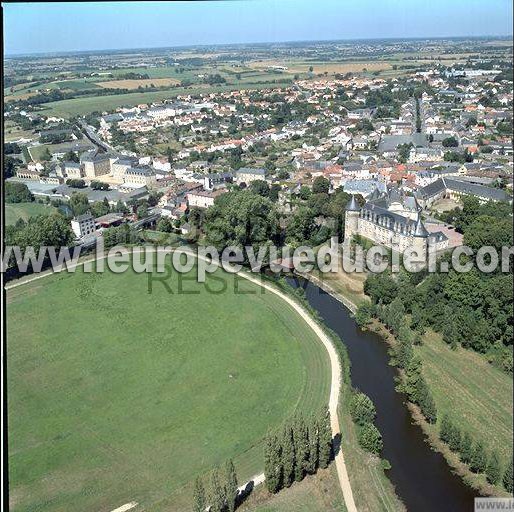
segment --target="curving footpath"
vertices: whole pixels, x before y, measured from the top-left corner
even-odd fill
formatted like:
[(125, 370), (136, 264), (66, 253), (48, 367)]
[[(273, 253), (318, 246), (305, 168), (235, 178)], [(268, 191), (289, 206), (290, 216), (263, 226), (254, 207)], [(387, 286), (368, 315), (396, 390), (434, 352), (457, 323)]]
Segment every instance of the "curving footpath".
[[(337, 411), (342, 377), (338, 354), (331, 339), (304, 308), (290, 297), (273, 286), (263, 282), (243, 271), (238, 271), (237, 275), (265, 289), (278, 296), (292, 307), (315, 333), (323, 344), (330, 358), (331, 370), (331, 386), (329, 400), (329, 408), (332, 432), (333, 437), (341, 433)], [(340, 447), (335, 457), (336, 468), (346, 507), (348, 512), (357, 512), (342, 450)], [(42, 278), (55, 272), (51, 270), (5, 287), (6, 290), (14, 288)], [(75, 268), (95, 259), (107, 259), (107, 253), (98, 258), (94, 257), (72, 265), (68, 268)], [(249, 480), (256, 486), (264, 481), (264, 474), (262, 473)], [(191, 251), (187, 251), (195, 257), (211, 263), (208, 259)], [(239, 488), (244, 489), (247, 483)], [(221, 266), (217, 261), (216, 266)]]

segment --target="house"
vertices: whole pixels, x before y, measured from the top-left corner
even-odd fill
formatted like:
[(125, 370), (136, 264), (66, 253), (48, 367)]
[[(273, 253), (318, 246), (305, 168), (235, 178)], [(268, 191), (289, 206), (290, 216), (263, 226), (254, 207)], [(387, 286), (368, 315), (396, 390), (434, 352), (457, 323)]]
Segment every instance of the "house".
[(71, 221), (71, 227), (77, 238), (81, 238), (88, 235), (93, 234), (96, 230), (95, 221), (93, 217), (90, 212), (74, 217)]
[(208, 208), (214, 205), (215, 198), (224, 193), (224, 190), (216, 190), (208, 191), (201, 189), (188, 192), (186, 197), (187, 201), (189, 207)]
[(226, 183), (232, 183), (234, 175), (230, 172), (225, 172), (223, 173), (211, 173), (204, 176), (203, 182), (203, 186), (205, 190), (213, 190), (219, 188), (225, 187)]
[(263, 168), (241, 168), (235, 171), (235, 181), (239, 184), (244, 183), (248, 185), (250, 183), (257, 180), (266, 180), (266, 170)]

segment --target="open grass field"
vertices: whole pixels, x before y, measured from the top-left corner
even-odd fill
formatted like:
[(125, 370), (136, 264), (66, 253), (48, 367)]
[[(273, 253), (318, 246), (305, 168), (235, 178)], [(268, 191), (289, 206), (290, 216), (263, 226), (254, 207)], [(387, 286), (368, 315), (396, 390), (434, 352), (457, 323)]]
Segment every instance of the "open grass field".
[(136, 89), (139, 87), (144, 87), (148, 86), (153, 85), (157, 87), (173, 85), (180, 83), (180, 80), (171, 78), (154, 78), (150, 79), (127, 79), (115, 80), (98, 82), (95, 84), (103, 88), (118, 89)]
[(248, 66), (257, 69), (269, 68), (267, 67), (278, 65), (287, 67), (287, 73), (304, 73), (308, 72), (310, 67), (313, 66), (313, 73), (327, 73), (332, 74), (336, 73), (361, 72), (365, 70), (371, 71), (388, 70), (392, 68), (391, 64), (387, 62), (374, 61), (352, 62), (348, 62), (334, 63), (322, 61), (317, 62), (313, 61), (303, 61), (295, 60), (291, 61), (267, 60), (250, 62)]
[(215, 86), (203, 85), (195, 85), (187, 88), (179, 87), (166, 91), (133, 93), (95, 97), (81, 97), (42, 104), (45, 115), (51, 115), (65, 117), (69, 117), (77, 115), (83, 115), (97, 111), (110, 111), (122, 106), (134, 106), (140, 104), (146, 104), (176, 97), (183, 94), (197, 94), (202, 93), (207, 94), (211, 93), (244, 89), (248, 89), (257, 90), (265, 88), (276, 88), (288, 86), (290, 82), (278, 82), (276, 83), (251, 83)]
[(237, 511), (242, 512), (347, 512), (338, 479), (335, 464), (331, 464), (327, 470), (319, 470), (316, 475), (306, 477), (302, 482), (293, 484), (290, 488), (286, 489), (275, 495), (270, 495), (264, 487), (257, 488), (249, 498)]
[(5, 225), (13, 225), (20, 219), (26, 221), (31, 217), (38, 215), (50, 214), (56, 211), (54, 207), (35, 202), (29, 203), (5, 203)]
[[(329, 399), (330, 363), (322, 345), (293, 309), (276, 296), (243, 279), (218, 271), (207, 279), (207, 284), (197, 283), (192, 274), (185, 277), (180, 295), (177, 273), (168, 282), (173, 294), (157, 281), (149, 295), (147, 275), (128, 272), (121, 274), (88, 274), (79, 269), (74, 273), (54, 275), (7, 291), (7, 348), (8, 384), (10, 499), (12, 511), (67, 512), (71, 510), (110, 511), (133, 500), (140, 504), (135, 511), (184, 511), (190, 508), (189, 490), (196, 475), (206, 476), (213, 467), (233, 457), (241, 482), (263, 470), (262, 441), (267, 429), (277, 425), (296, 410), (313, 410)], [(208, 293), (206, 286), (219, 293)]]
[(482, 441), (487, 450), (496, 449), (504, 461), (512, 454), (513, 420), (512, 414), (513, 402), (513, 382), (510, 376), (489, 364), (483, 356), (462, 348), (451, 350), (438, 335), (430, 331), (424, 338), (424, 344), (416, 349), (423, 361), (423, 372), (432, 391), (440, 418), (446, 412), (463, 432), (468, 431), (474, 439)]

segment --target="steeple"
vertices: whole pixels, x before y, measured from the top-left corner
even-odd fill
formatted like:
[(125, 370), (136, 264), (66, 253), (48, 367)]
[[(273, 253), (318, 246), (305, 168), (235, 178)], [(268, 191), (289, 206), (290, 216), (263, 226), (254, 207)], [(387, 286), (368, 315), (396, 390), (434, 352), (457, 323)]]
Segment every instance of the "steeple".
[(346, 207), (346, 211), (360, 211), (360, 208), (355, 198), (355, 194), (354, 196), (353, 193), (350, 201), (347, 205)]
[(425, 238), (429, 236), (429, 234), (424, 225), (421, 219), (421, 213), (418, 213), (418, 217), (417, 219), (413, 236), (417, 237), (421, 237)]

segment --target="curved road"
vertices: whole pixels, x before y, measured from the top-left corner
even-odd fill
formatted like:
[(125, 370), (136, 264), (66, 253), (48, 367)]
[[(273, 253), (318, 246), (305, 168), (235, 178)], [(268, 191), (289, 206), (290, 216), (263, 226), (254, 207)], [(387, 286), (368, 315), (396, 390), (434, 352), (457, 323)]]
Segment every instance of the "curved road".
[[(273, 286), (258, 279), (243, 271), (238, 271), (237, 275), (273, 293), (290, 305), (316, 334), (324, 346), (330, 358), (331, 370), (331, 386), (329, 400), (329, 408), (333, 438), (341, 433), (337, 411), (342, 378), (339, 357), (331, 339), (304, 308), (290, 297)], [(335, 457), (335, 461), (339, 482), (342, 490), (345, 503), (348, 512), (357, 512), (342, 450), (340, 447)], [(51, 270), (5, 287), (8, 290), (39, 279), (55, 272)], [(264, 482), (264, 474), (260, 473), (251, 479), (255, 486)], [(81, 266), (95, 258), (90, 259), (70, 265), (70, 269)], [(208, 259), (188, 250), (191, 255), (210, 263)], [(103, 254), (100, 259), (106, 259), (108, 254)], [(216, 261), (217, 267), (221, 265)], [(245, 489), (246, 484), (240, 488)]]

